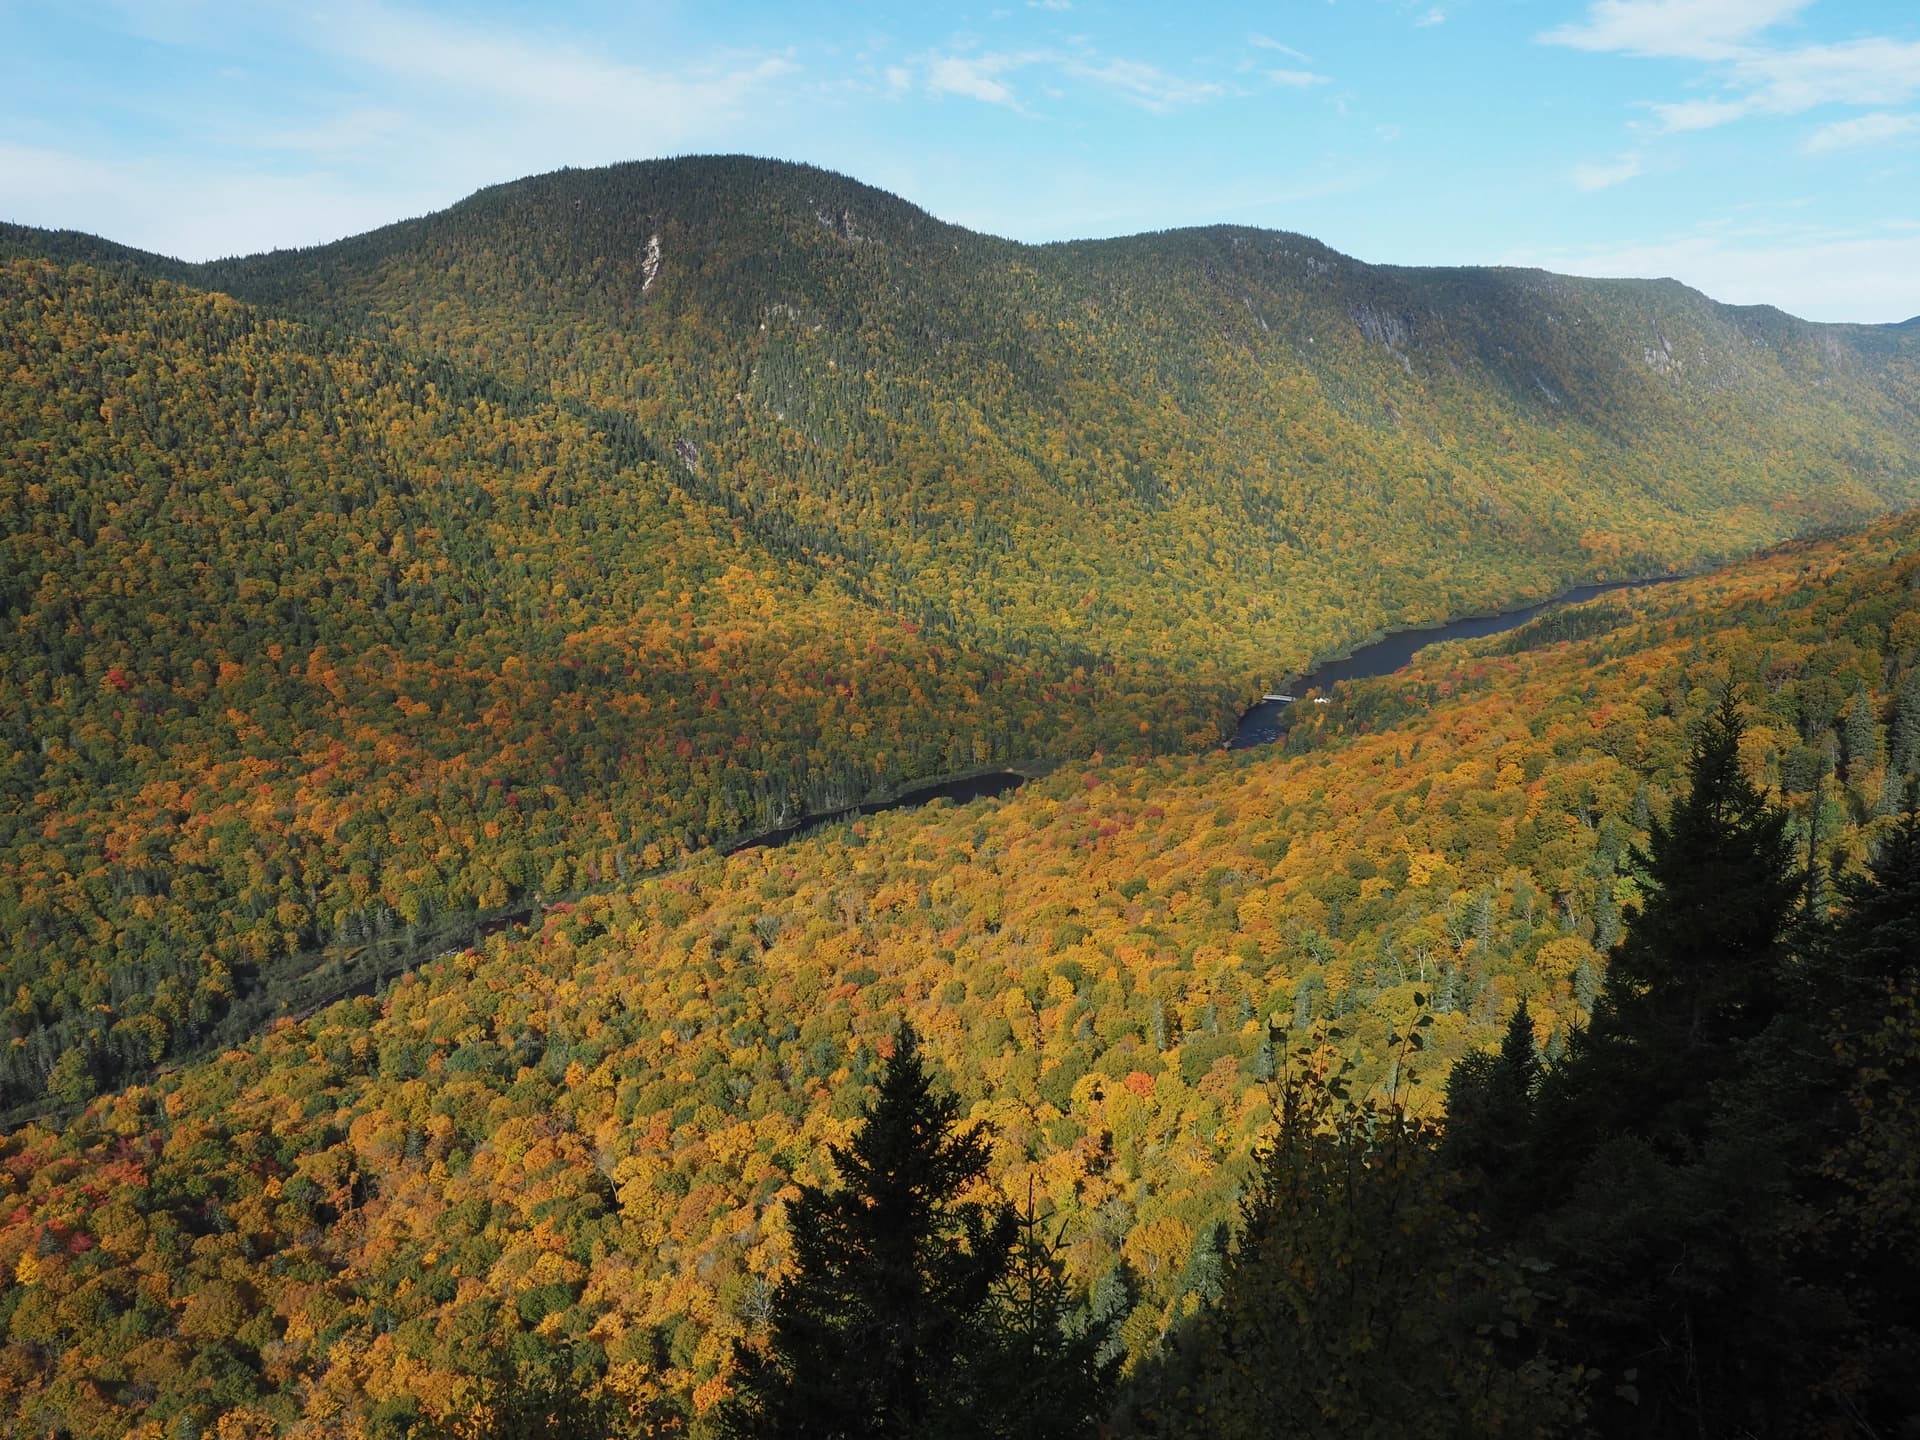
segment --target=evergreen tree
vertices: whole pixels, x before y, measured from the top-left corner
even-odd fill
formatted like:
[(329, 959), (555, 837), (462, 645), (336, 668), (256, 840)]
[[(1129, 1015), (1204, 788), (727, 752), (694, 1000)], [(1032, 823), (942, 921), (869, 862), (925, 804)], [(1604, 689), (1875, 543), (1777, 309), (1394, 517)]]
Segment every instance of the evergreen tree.
[(788, 1210), (795, 1270), (773, 1293), (766, 1346), (737, 1349), (736, 1393), (723, 1408), (720, 1427), (727, 1436), (820, 1440), (978, 1435), (989, 1426), (986, 1361), (993, 1347), (993, 1290), (1007, 1275), (1019, 1230), (1011, 1208), (961, 1198), (985, 1174), (990, 1150), (982, 1125), (958, 1128), (959, 1101), (934, 1089), (910, 1026), (903, 1028), (856, 1135), (830, 1152), (840, 1183), (832, 1190), (804, 1184)]
[(1699, 1141), (1712, 1083), (1730, 1072), (1735, 1046), (1761, 1032), (1783, 1004), (1789, 984), (1787, 934), (1806, 879), (1795, 863), (1786, 811), (1772, 804), (1744, 772), (1739, 756), (1744, 725), (1729, 691), (1696, 731), (1687, 764), (1690, 787), (1665, 821), (1650, 816), (1648, 846), (1630, 854), (1645, 899), (1627, 912), (1628, 932), (1614, 949), (1589, 1029), (1575, 1042), (1553, 1085), (1566, 1139), (1583, 1149), (1614, 1133), (1637, 1133), (1680, 1147)]
[(1442, 1158), (1474, 1187), (1484, 1216), (1492, 1224), (1500, 1224), (1518, 1208), (1527, 1193), (1525, 1157), (1533, 1114), (1534, 1096), (1541, 1072), (1531, 1016), (1523, 998), (1512, 1016), (1498, 1052), (1473, 1052), (1457, 1061), (1447, 1081), (1447, 1122), (1441, 1145)]
[(1850, 782), (1857, 782), (1862, 773), (1873, 765), (1878, 757), (1879, 737), (1872, 701), (1863, 682), (1859, 683), (1852, 698), (1844, 729), (1844, 756)]
[(1580, 1409), (1580, 1377), (1512, 1344), (1544, 1299), (1536, 1276), (1477, 1249), (1479, 1227), (1462, 1211), (1459, 1178), (1440, 1160), (1438, 1128), (1393, 1102), (1349, 1097), (1343, 1077), (1295, 1073), (1280, 1087), (1278, 1128), (1246, 1201), (1219, 1297), (1135, 1375), (1119, 1418), (1120, 1433), (1180, 1440), (1325, 1440), (1329, 1437), (1440, 1437), (1537, 1436), (1573, 1428)]
[(1632, 859), (1645, 898), (1613, 953), (1591, 1024), (1542, 1084), (1529, 1152), (1536, 1216), (1522, 1233), (1564, 1279), (1570, 1300), (1557, 1318), (1557, 1353), (1603, 1375), (1593, 1418), (1601, 1434), (1693, 1436), (1755, 1433), (1807, 1388), (1798, 1339), (1828, 1325), (1821, 1298), (1796, 1276), (1782, 1239), (1796, 1222), (1793, 1169), (1805, 1152), (1803, 1106), (1794, 1079), (1810, 1048), (1789, 945), (1806, 876), (1796, 862), (1786, 816), (1749, 780), (1740, 765), (1741, 718), (1728, 694), (1697, 730), (1688, 759), (1689, 788)]
[(1904, 777), (1920, 771), (1920, 666), (1907, 672), (1897, 690), (1889, 744), (1889, 774)]
[(1068, 1440), (1092, 1436), (1105, 1416), (1121, 1357), (1111, 1344), (1115, 1320), (1096, 1316), (1081, 1307), (1066, 1277), (1056, 1237), (1045, 1234), (1030, 1195), (1017, 1221), (1018, 1235), (1006, 1272), (996, 1287), (997, 1333), (990, 1390), (999, 1416), (992, 1433), (1013, 1440)]

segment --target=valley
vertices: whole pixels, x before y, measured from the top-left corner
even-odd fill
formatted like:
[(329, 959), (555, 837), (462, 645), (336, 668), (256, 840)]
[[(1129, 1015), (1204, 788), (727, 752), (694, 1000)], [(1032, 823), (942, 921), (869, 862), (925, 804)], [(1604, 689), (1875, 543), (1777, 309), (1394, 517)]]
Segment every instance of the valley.
[[(935, 1077), (990, 1137), (984, 1195), (1037, 1205), (1059, 1235), (1062, 1283), (1125, 1370), (1116, 1433), (1177, 1435), (1239, 1382), (1206, 1368), (1253, 1264), (1238, 1248), (1303, 1084), (1329, 1085), (1309, 1147), (1365, 1133), (1409, 1135), (1443, 1201), (1420, 1212), (1478, 1314), (1427, 1291), (1404, 1306), (1461, 1326), (1449, 1404), (1500, 1434), (1631, 1433), (1635, 1414), (1687, 1415), (1684, 1385), (1647, 1360), (1647, 1411), (1631, 1412), (1600, 1296), (1609, 1156), (1745, 1244), (1718, 1158), (1779, 1117), (1782, 1195), (1825, 1175), (1876, 1246), (1910, 1233), (1912, 1196), (1876, 1184), (1910, 1094), (1897, 965), (1869, 1004), (1833, 955), (1907, 840), (1920, 725), (1920, 330), (1810, 323), (1659, 282), (1366, 265), (1299, 235), (1229, 226), (1035, 247), (970, 232), (829, 171), (723, 155), (539, 175), (338, 244), (190, 265), (78, 234), (0, 225), (0, 926), (10, 1024), (0, 1080), (0, 1424), (63, 1436), (429, 1435), (467, 1412), (481, 1363), (620, 1395), (645, 1433), (710, 1435), (796, 1261), (786, 1216), (853, 1138), (909, 1022)], [(1652, 862), (1703, 788), (1713, 736), (1798, 878), (1793, 925), (1764, 941), (1777, 1069), (1695, 1065), (1712, 1123), (1668, 1098), (1618, 1122), (1586, 1091), (1611, 1055), (1641, 918), (1678, 882)], [(1535, 1068), (1501, 1155), (1559, 1207), (1501, 1227), (1498, 1166), (1452, 1167), (1453, 1074), (1480, 1075), (1505, 1042)], [(1882, 1384), (1862, 1308), (1804, 1350), (1871, 1399)], [(1799, 1285), (1822, 1244), (1769, 1210), (1753, 1251)], [(1281, 674), (1322, 691), (1320, 705), (1255, 705)], [(1805, 1056), (1892, 1054), (1830, 1075)]]

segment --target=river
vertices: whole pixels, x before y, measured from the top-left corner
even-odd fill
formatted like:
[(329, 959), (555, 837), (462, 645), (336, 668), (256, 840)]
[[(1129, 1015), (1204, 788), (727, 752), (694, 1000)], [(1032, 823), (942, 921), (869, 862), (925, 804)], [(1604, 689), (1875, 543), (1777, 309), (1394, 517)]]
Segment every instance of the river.
[[(1514, 629), (1549, 610), (1585, 601), (1611, 591), (1638, 586), (1668, 583), (1683, 577), (1667, 576), (1636, 580), (1605, 582), (1579, 586), (1538, 604), (1490, 615), (1464, 617), (1433, 627), (1394, 632), (1352, 651), (1346, 656), (1326, 662), (1278, 687), (1282, 692), (1302, 696), (1315, 687), (1323, 691), (1339, 681), (1387, 675), (1406, 667), (1417, 652), (1431, 645), (1459, 639), (1481, 638)], [(1284, 732), (1289, 702), (1263, 701), (1244, 713), (1228, 749), (1244, 749), (1275, 742)]]
[[(1584, 601), (1614, 590), (1670, 581), (1678, 576), (1586, 584), (1534, 605), (1490, 615), (1464, 617), (1432, 627), (1395, 632), (1319, 666), (1281, 688), (1289, 693), (1304, 694), (1310, 687), (1323, 689), (1339, 681), (1389, 674), (1406, 666), (1417, 652), (1430, 645), (1458, 639), (1483, 637), (1514, 629), (1548, 610)], [(938, 798), (962, 804), (975, 799), (1003, 794), (1051, 766), (1028, 767), (1017, 770), (988, 770), (919, 786), (892, 796), (829, 813), (808, 816), (789, 825), (725, 843), (719, 847), (723, 853), (780, 844), (819, 826), (866, 815), (919, 806)], [(1262, 702), (1243, 714), (1229, 749), (1244, 749), (1271, 743), (1284, 734), (1287, 702)]]

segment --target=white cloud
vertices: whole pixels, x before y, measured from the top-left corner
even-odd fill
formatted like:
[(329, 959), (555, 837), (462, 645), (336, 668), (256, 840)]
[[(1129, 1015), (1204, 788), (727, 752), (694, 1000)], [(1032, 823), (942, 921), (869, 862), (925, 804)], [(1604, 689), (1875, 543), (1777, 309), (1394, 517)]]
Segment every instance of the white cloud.
[(1639, 155), (1627, 154), (1611, 162), (1579, 164), (1573, 168), (1572, 177), (1574, 184), (1583, 191), (1597, 191), (1623, 183), (1643, 173), (1643, 164)]
[(1027, 0), (1028, 8), (1032, 8), (1058, 12), (1070, 11), (1073, 7), (1072, 0)]
[(1444, 23), (1447, 17), (1444, 11), (1436, 7), (1429, 10), (1414, 22), (1416, 28), (1424, 28), (1436, 26)]
[(1560, 26), (1538, 37), (1546, 43), (1592, 51), (1621, 52), (1650, 57), (1720, 60), (1735, 57), (1754, 35), (1802, 11), (1810, 0), (1593, 0), (1584, 22)]
[(1002, 74), (1025, 67), (1041, 57), (1030, 55), (989, 53), (975, 56), (935, 56), (929, 61), (926, 82), (929, 92), (936, 95), (956, 95), (1019, 110), (1019, 101), (1010, 87), (999, 78)]
[[(740, 143), (764, 114), (779, 107), (783, 84), (798, 68), (786, 53), (709, 52), (672, 65), (630, 63), (538, 33), (424, 14), (374, 0), (341, 0), (325, 15), (263, 6), (245, 12), (253, 43), (271, 46), (304, 81), (270, 89), (261, 67), (247, 67), (258, 83), (215, 87), (169, 116), (170, 123), (99, 159), (15, 145), (0, 151), (0, 189), (6, 219), (89, 229), (127, 243), (189, 259), (322, 242), (448, 205), (484, 185), (565, 165), (597, 165), (646, 155)], [(213, 6), (130, 7), (126, 25), (166, 43), (219, 54)], [(160, 22), (177, 9), (179, 25)]]
[(1701, 100), (1653, 104), (1649, 107), (1661, 123), (1662, 130), (1668, 133), (1678, 133), (1712, 128), (1756, 113), (1756, 102), (1751, 99), (1737, 100)]
[(50, 228), (77, 229), (168, 256), (194, 261), (337, 239), (452, 203), (473, 186), (430, 181), (418, 188), (394, 188), (320, 173), (289, 176), (250, 170), (215, 173), (200, 163), (179, 164), (150, 160), (103, 161), (80, 154), (0, 143), (0, 195), (7, 196), (6, 220)]
[(1886, 324), (1920, 314), (1920, 227), (1887, 224), (1849, 231), (1759, 229), (1742, 233), (1719, 225), (1647, 245), (1591, 251), (1515, 251), (1504, 257), (1505, 263), (1540, 266), (1565, 273), (1593, 276), (1673, 277), (1729, 304), (1771, 304), (1808, 319)]
[(1853, 119), (1833, 122), (1820, 127), (1807, 137), (1800, 148), (1806, 154), (1821, 154), (1876, 144), (1920, 131), (1920, 115), (1901, 115), (1882, 111), (1870, 113)]
[(402, 77), (411, 84), (522, 109), (523, 117), (575, 118), (672, 137), (735, 115), (772, 80), (792, 73), (796, 67), (785, 55), (724, 57), (710, 64), (657, 69), (609, 60), (575, 47), (548, 43), (532, 35), (392, 8), (364, 0), (339, 15), (316, 18), (309, 37), (317, 48)]
[(1708, 62), (1722, 94), (1648, 106), (1667, 133), (1703, 130), (1755, 115), (1791, 116), (1825, 105), (1884, 106), (1903, 104), (1920, 93), (1920, 43), (1872, 36), (1831, 44), (1784, 46), (1767, 44), (1763, 33), (1798, 14), (1810, 0), (1593, 0), (1584, 22), (1562, 26), (1538, 36), (1542, 42), (1593, 51)]
[(1278, 85), (1295, 88), (1304, 88), (1329, 83), (1330, 77), (1310, 71), (1283, 69), (1265, 71), (1268, 79)]
[[(1028, 51), (1007, 53), (994, 52), (959, 55), (935, 54), (924, 58), (926, 88), (930, 94), (961, 96), (1027, 113), (1007, 77), (1030, 66), (1106, 88), (1126, 101), (1158, 114), (1232, 95), (1232, 89), (1216, 82), (1188, 80), (1148, 63), (1091, 52)], [(1042, 92), (1059, 99), (1059, 92), (1043, 84)]]
[(888, 96), (895, 98), (902, 96), (910, 90), (912, 83), (912, 72), (903, 66), (890, 66), (884, 71)]
[(1884, 106), (1903, 104), (1920, 94), (1920, 42), (1905, 42), (1884, 38), (1870, 38), (1837, 44), (1752, 52), (1729, 64), (1724, 77), (1733, 97), (1696, 100), (1650, 106), (1666, 131), (1675, 132), (1706, 129), (1754, 115), (1793, 116), (1827, 105)]
[(1920, 92), (1920, 41), (1907, 42), (1875, 37), (1840, 43), (1756, 54), (1740, 59), (1734, 71), (1736, 83), (1753, 87), (1761, 107), (1771, 114), (1794, 114), (1828, 103), (1858, 106), (1898, 105)]
[(1157, 113), (1164, 113), (1177, 107), (1218, 99), (1230, 93), (1226, 87), (1216, 83), (1184, 80), (1143, 62), (1115, 58), (1095, 61), (1070, 60), (1062, 66), (1065, 73), (1103, 85), (1118, 92), (1127, 100)]

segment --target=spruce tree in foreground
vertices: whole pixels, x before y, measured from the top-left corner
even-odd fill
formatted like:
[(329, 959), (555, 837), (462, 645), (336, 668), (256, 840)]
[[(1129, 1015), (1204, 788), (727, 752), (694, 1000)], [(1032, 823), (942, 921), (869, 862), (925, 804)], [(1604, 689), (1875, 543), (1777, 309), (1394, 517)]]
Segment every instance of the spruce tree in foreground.
[(1740, 760), (1743, 721), (1728, 694), (1696, 730), (1687, 765), (1688, 786), (1665, 821), (1650, 820), (1648, 846), (1632, 858), (1643, 897), (1612, 957), (1591, 1024), (1541, 1084), (1528, 1149), (1538, 1208), (1519, 1239), (1549, 1262), (1568, 1296), (1547, 1336), (1550, 1351), (1593, 1372), (1591, 1426), (1603, 1436), (1694, 1437), (1768, 1433), (1808, 1383), (1796, 1353), (1833, 1323), (1823, 1297), (1796, 1272), (1783, 1237), (1797, 1224), (1794, 1169), (1806, 1157), (1795, 1078), (1818, 1036), (1799, 1006), (1803, 970), (1791, 950), (1804, 877), (1787, 834), (1787, 816), (1747, 777)]
[(734, 1396), (723, 1407), (720, 1426), (728, 1436), (792, 1440), (852, 1440), (856, 1437), (956, 1437), (992, 1433), (989, 1360), (996, 1346), (993, 1290), (1008, 1272), (1018, 1230), (1011, 1208), (961, 1198), (985, 1174), (990, 1150), (981, 1125), (960, 1128), (958, 1099), (934, 1089), (912, 1030), (905, 1027), (852, 1142), (830, 1151), (840, 1184), (831, 1190), (805, 1184), (787, 1212), (796, 1270), (775, 1290), (765, 1348), (738, 1348)]
[(1527, 1201), (1532, 1171), (1525, 1162), (1535, 1096), (1541, 1073), (1531, 1014), (1523, 998), (1512, 1015), (1499, 1052), (1471, 1052), (1456, 1062), (1447, 1079), (1446, 1123), (1441, 1144), (1442, 1162), (1462, 1176), (1488, 1224), (1499, 1226), (1521, 1212)]
[(1165, 1440), (1484, 1440), (1576, 1433), (1582, 1407), (1582, 1375), (1529, 1354), (1517, 1339), (1551, 1300), (1536, 1271), (1476, 1248), (1480, 1227), (1461, 1204), (1462, 1181), (1440, 1158), (1440, 1129), (1393, 1099), (1350, 1096), (1343, 1076), (1303, 1067), (1279, 1085), (1277, 1126), (1244, 1202), (1219, 1301), (1202, 1310), (1134, 1374), (1116, 1429), (1120, 1435)]
[(1612, 1135), (1638, 1134), (1669, 1154), (1697, 1147), (1705, 1132), (1712, 1086), (1734, 1071), (1739, 1046), (1764, 1031), (1790, 992), (1788, 932), (1804, 883), (1787, 830), (1788, 815), (1748, 778), (1739, 759), (1745, 725), (1729, 691), (1697, 729), (1687, 763), (1690, 785), (1665, 821), (1650, 818), (1648, 847), (1632, 851), (1632, 863), (1645, 897), (1628, 915), (1628, 932), (1614, 950), (1591, 1023), (1549, 1085), (1542, 1109), (1556, 1113), (1565, 1136), (1584, 1150)]

